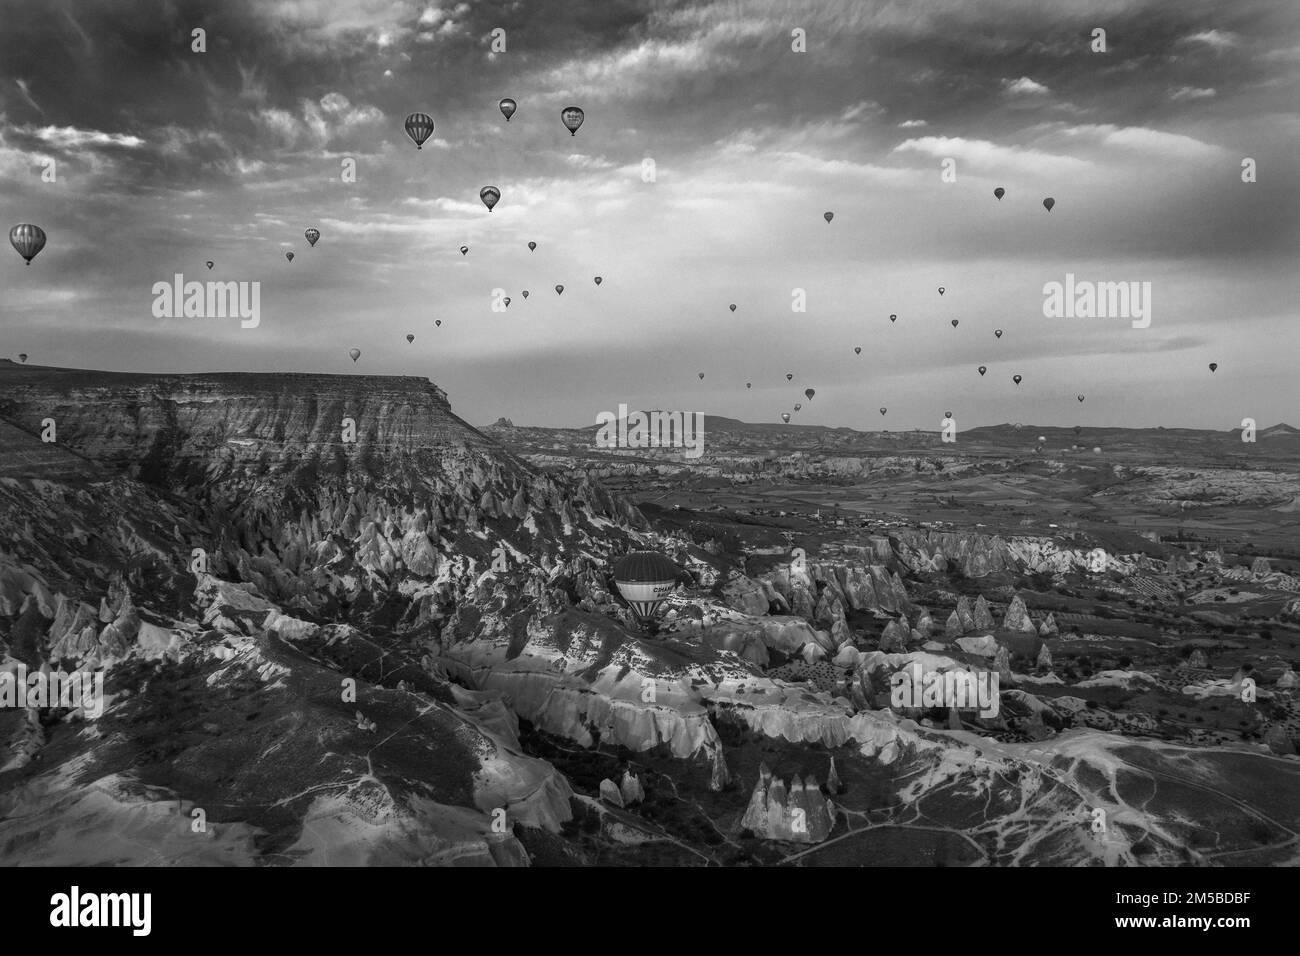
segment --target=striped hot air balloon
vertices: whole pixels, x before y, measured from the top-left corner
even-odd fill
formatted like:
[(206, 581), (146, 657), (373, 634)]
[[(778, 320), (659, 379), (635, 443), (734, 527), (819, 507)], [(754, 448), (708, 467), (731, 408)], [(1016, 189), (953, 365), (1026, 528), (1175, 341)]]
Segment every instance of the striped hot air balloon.
[(11, 229), (9, 238), (12, 246), (25, 260), (28, 266), (46, 244), (46, 233), (38, 226), (24, 223), (15, 226)]
[(663, 553), (652, 551), (635, 551), (623, 556), (614, 564), (613, 571), (614, 580), (620, 594), (627, 602), (639, 623), (645, 624), (654, 620), (663, 604), (675, 588), (681, 572), (677, 565)]
[(408, 115), (405, 120), (404, 126), (407, 134), (417, 146), (417, 149), (422, 149), (422, 144), (427, 140), (434, 130), (434, 122), (431, 116), (422, 112), (415, 112)]

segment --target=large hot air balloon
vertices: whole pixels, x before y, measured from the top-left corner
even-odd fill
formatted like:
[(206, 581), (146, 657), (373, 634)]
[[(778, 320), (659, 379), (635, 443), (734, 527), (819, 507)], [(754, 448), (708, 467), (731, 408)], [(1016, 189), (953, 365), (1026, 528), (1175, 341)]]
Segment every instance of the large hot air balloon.
[(417, 149), (422, 149), (422, 145), (429, 137), (434, 129), (434, 121), (427, 113), (415, 112), (407, 116), (404, 123), (407, 134), (417, 146)]
[(500, 198), (500, 190), (496, 187), (491, 185), (482, 187), (479, 194), (482, 201), (490, 213)]
[(1018, 386), (1022, 380), (1022, 376), (1018, 374), (1013, 376), (1013, 380)]
[(960, 320), (954, 319), (952, 321), (951, 319), (951, 324), (954, 328), (958, 327), (959, 321)]
[(312, 248), (320, 238), (320, 231), (314, 228), (309, 228), (305, 231), (304, 235)]
[(787, 373), (786, 375), (787, 381), (792, 381), (793, 375), (792, 373)]
[(994, 189), (994, 194), (996, 198), (1000, 201), (1005, 194), (1005, 189), (1000, 186)]
[(291, 251), (286, 252), (286, 257), (289, 262), (292, 262), (295, 256), (295, 254)]
[(646, 624), (654, 619), (664, 602), (675, 588), (681, 572), (677, 565), (663, 553), (650, 551), (629, 552), (614, 563), (613, 576), (619, 593), (631, 608), (639, 624)]
[(824, 218), (827, 223), (829, 223), (832, 221), (834, 213), (830, 211), (824, 212)]
[(466, 245), (462, 245), (459, 250), (463, 256), (467, 254), (470, 248)]
[(855, 347), (854, 352), (855, 350), (855, 354), (860, 354), (862, 350), (861, 347)]
[(413, 343), (415, 336), (409, 332), (406, 336), (406, 340), (408, 341), (408, 344)]
[(807, 388), (804, 393), (807, 399), (810, 401), (812, 400), (815, 394), (815, 389), (811, 388)]
[(597, 276), (593, 278), (595, 283), (598, 287), (603, 281), (601, 276)]
[(557, 295), (562, 294), (563, 290), (564, 290), (564, 286), (560, 284), (555, 285), (555, 290), (557, 293)]
[(498, 106), (508, 122), (517, 109), (517, 102), (511, 98), (507, 97), (501, 99)]
[(359, 358), (361, 354), (360, 350), (356, 348), (349, 349), (349, 354), (354, 362), (355, 363)]
[(535, 241), (531, 241), (527, 244), (530, 251), (535, 251), (536, 245), (537, 245)]
[(789, 423), (791, 416), (789, 412), (784, 412), (780, 415), (784, 423)]
[(897, 314), (890, 314), (889, 319), (891, 323), (895, 323), (897, 319)]
[(1217, 370), (1218, 363), (1211, 362), (1208, 367), (1212, 373)]
[(214, 262), (210, 260), (206, 261), (206, 265), (209, 270), (211, 270), (214, 266)]
[(1003, 330), (999, 329), (994, 330), (995, 337), (1001, 339), (1003, 332)]
[(983, 377), (987, 370), (987, 366), (979, 366), (978, 369), (979, 374)]
[(1051, 197), (1048, 197), (1043, 200), (1043, 204), (1047, 211), (1051, 211), (1055, 204), (1055, 199)]
[(38, 226), (24, 223), (15, 226), (11, 229), (9, 237), (12, 246), (25, 260), (28, 266), (32, 260), (46, 245), (46, 233)]
[(581, 108), (574, 106), (568, 106), (563, 109), (561, 115), (562, 121), (566, 128), (575, 136), (578, 129), (583, 123), (585, 118), (585, 113)]

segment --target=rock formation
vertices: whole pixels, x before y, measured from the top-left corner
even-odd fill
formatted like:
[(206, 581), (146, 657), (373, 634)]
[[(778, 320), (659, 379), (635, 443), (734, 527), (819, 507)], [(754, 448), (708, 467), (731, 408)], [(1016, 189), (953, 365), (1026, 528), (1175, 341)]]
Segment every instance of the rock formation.
[(740, 825), (743, 830), (748, 830), (763, 839), (803, 843), (819, 843), (827, 838), (833, 826), (832, 805), (822, 794), (815, 779), (810, 775), (802, 780), (797, 773), (788, 786), (783, 781), (775, 777), (765, 763), (760, 766), (759, 777)]

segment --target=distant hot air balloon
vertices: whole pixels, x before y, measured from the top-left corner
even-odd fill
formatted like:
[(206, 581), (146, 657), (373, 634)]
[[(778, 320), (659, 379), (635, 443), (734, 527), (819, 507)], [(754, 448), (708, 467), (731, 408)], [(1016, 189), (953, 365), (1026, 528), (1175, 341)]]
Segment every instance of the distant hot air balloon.
[(583, 124), (585, 117), (585, 113), (581, 108), (574, 106), (569, 106), (562, 109), (562, 122), (572, 135), (576, 135), (578, 128)]
[(791, 416), (789, 412), (785, 412), (780, 415), (782, 419), (785, 423), (789, 423)]
[(413, 343), (415, 336), (409, 332), (406, 336), (407, 343)]
[(500, 191), (497, 187), (489, 185), (482, 187), (479, 194), (482, 201), (490, 213), (500, 198)]
[(666, 600), (675, 588), (681, 572), (677, 565), (663, 553), (650, 551), (629, 552), (617, 560), (613, 567), (613, 577), (619, 593), (631, 608), (638, 623), (644, 624), (653, 620)]
[(1003, 330), (999, 329), (994, 330), (995, 337), (1001, 339), (1003, 332)]
[(944, 414), (945, 419), (951, 419), (952, 417), (952, 412), (950, 411), (945, 411), (945, 416)]
[(535, 241), (531, 241), (527, 244), (530, 251), (535, 251), (536, 245), (537, 245)]
[(1023, 427), (1021, 423), (1018, 422), (1013, 425), (1014, 430), (1019, 431), (1020, 431)]
[(1211, 362), (1208, 367), (1212, 373), (1217, 370), (1218, 363)]
[(214, 266), (214, 262), (210, 260), (206, 261), (206, 265), (209, 270), (211, 270)]
[(522, 292), (522, 296), (526, 299), (529, 295), (529, 291), (527, 290), (523, 290)]
[(417, 146), (417, 149), (422, 149), (422, 145), (429, 137), (434, 129), (434, 121), (427, 113), (415, 112), (407, 116), (404, 123), (407, 134)]
[(38, 226), (24, 223), (14, 226), (11, 230), (9, 236), (11, 244), (16, 251), (23, 257), (28, 265), (45, 246), (47, 238), (45, 232)]
[(752, 388), (752, 383), (748, 382), (747, 381), (746, 386), (747, 390)]
[(27, 353), (20, 353), (18, 357), (21, 363), (25, 363), (28, 357)]
[(797, 412), (801, 410), (801, 403), (796, 403), (794, 406), (794, 411)]
[(463, 256), (467, 254), (470, 248), (466, 245), (462, 245), (459, 250)]
[(438, 328), (439, 327), (441, 326), (442, 322), (440, 319), (436, 319), (438, 320), (435, 320), (435, 324)]
[(595, 283), (598, 287), (603, 281), (601, 276), (597, 276), (593, 278)]
[(730, 311), (734, 313), (737, 308), (737, 304), (733, 303), (729, 305), (729, 307)]
[(349, 350), (349, 354), (354, 362), (355, 363), (359, 359), (361, 352), (358, 348), (353, 348)]
[(861, 347), (855, 347), (854, 352), (855, 350), (855, 354), (860, 354), (862, 350)]
[(834, 212), (828, 211), (824, 213), (824, 218), (827, 223), (831, 222), (833, 218)]
[(507, 97), (501, 99), (498, 106), (508, 122), (517, 109), (517, 102), (511, 98)]
[(954, 319), (952, 321), (951, 319), (951, 324), (954, 328), (958, 327), (959, 321), (960, 320)]
[(810, 401), (812, 400), (815, 394), (815, 390), (811, 388), (807, 388), (804, 393), (807, 399)]
[(979, 366), (978, 371), (982, 378), (985, 374), (988, 368), (985, 366)]
[(1079, 435), (1081, 431), (1081, 426), (1076, 425), (1073, 429), (1075, 436)]
[(1018, 385), (1022, 382), (1022, 377), (1018, 374), (1013, 376), (1013, 381)]
[(698, 374), (699, 379), (702, 380), (705, 378), (704, 374), (701, 370)]
[(1000, 186), (994, 189), (994, 194), (996, 198), (1000, 201), (1005, 194), (1005, 189)]
[(295, 254), (291, 251), (286, 252), (286, 257), (289, 262), (292, 262)]
[(1077, 400), (1081, 403), (1085, 400), (1085, 396), (1081, 394), (1077, 396)]
[(304, 235), (312, 248), (320, 238), (320, 231), (314, 228), (309, 228), (305, 231)]
[(941, 296), (945, 293), (946, 290), (945, 287), (938, 287), (938, 291)]
[(1037, 441), (1040, 443), (1046, 442), (1046, 437), (1042, 435), (1038, 436)]
[(562, 294), (565, 286), (558, 284), (555, 286), (555, 290), (557, 293), (557, 295)]
[(884, 416), (885, 415), (887, 410), (886, 407), (880, 407), (879, 411), (882, 416)]
[(505, 306), (508, 308), (512, 299), (509, 297), (504, 297), (503, 301)]
[(1051, 197), (1048, 197), (1043, 200), (1043, 204), (1047, 211), (1051, 211), (1055, 204), (1055, 199)]
[(892, 323), (896, 322), (897, 318), (897, 314), (890, 314), (889, 319)]
[(792, 373), (787, 373), (786, 375), (787, 381), (792, 381), (793, 375)]

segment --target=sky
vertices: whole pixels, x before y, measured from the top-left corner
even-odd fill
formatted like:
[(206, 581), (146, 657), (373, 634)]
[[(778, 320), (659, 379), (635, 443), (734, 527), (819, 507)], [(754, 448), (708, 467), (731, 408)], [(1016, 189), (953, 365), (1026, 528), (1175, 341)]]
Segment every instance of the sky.
[[(0, 356), (29, 355), (28, 363), (138, 371), (300, 371), (428, 376), (449, 393), (454, 412), (473, 423), (587, 426), (622, 404), (773, 422), (800, 401), (796, 422), (864, 428), (937, 428), (948, 410), (961, 428), (1012, 421), (1053, 425), (1238, 428), (1243, 418), (1300, 425), (1300, 112), (1300, 5), (1293, 0), (997, 0), (636, 2), (625, 0), (430, 3), (416, 0), (0, 1), (0, 203), (4, 226), (40, 224), (50, 241), (29, 268), (12, 249), (0, 257)], [(260, 282), (260, 325), (244, 329), (237, 318), (155, 318), (154, 283), (186, 280)], [(1046, 317), (1044, 286), (1071, 273), (1078, 281), (1151, 283), (1150, 325), (1137, 329), (1127, 316)], [(434, 135), (417, 151), (402, 124), (414, 110), (434, 117)], [(585, 124), (572, 137), (559, 118), (569, 104), (585, 110)], [(488, 183), (502, 192), (491, 213), (477, 197)], [(508, 124), (497, 106), (508, 95), (519, 103)], [(1255, 182), (1243, 182), (1243, 160), (1254, 159)]]

